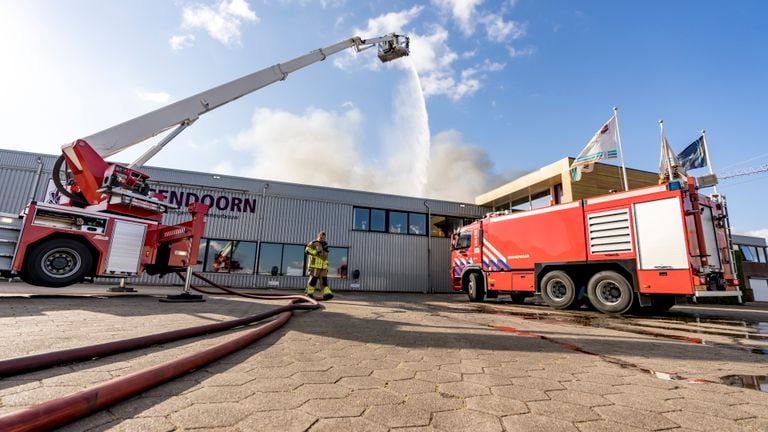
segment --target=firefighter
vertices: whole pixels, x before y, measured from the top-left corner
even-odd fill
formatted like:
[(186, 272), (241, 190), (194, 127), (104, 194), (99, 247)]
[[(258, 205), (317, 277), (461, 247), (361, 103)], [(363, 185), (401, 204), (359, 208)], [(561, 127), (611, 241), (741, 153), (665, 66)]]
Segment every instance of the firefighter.
[(315, 288), (319, 279), (321, 283), (322, 289), (321, 293), (324, 300), (330, 300), (334, 296), (328, 284), (327, 274), (328, 272), (328, 257), (329, 247), (326, 241), (326, 235), (324, 231), (320, 231), (316, 239), (306, 245), (305, 252), (309, 257), (309, 263), (308, 267), (310, 279), (306, 288), (305, 295), (312, 297), (314, 294)]

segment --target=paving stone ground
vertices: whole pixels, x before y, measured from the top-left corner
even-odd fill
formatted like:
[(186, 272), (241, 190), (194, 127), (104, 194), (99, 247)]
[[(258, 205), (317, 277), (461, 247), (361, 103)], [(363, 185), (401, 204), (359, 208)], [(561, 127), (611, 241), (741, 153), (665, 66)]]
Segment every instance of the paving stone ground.
[[(611, 329), (529, 319), (501, 313), (484, 313), (472, 308), (464, 296), (342, 293), (321, 310), (296, 313), (284, 327), (246, 348), (194, 372), (61, 428), (65, 431), (164, 431), (187, 430), (214, 431), (613, 431), (768, 431), (768, 393), (716, 384), (719, 376), (733, 374), (768, 375), (768, 358), (743, 350), (664, 339)], [(145, 294), (110, 297), (0, 297), (0, 357), (7, 358), (220, 321), (261, 312), (286, 303), (210, 296), (205, 303), (167, 304)], [(231, 339), (244, 330), (236, 330), (76, 364), (0, 379), (0, 414), (6, 414)], [(658, 379), (642, 369), (680, 374), (691, 381)], [(79, 286), (55, 293), (104, 292), (104, 287)], [(158, 288), (139, 287), (139, 294), (163, 292)], [(574, 346), (599, 356), (575, 351)]]

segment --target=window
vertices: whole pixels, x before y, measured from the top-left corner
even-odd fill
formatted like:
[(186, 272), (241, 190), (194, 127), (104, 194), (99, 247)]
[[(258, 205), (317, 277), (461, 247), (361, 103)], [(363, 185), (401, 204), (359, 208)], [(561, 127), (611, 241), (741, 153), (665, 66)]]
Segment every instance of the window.
[(328, 278), (347, 278), (348, 266), (347, 264), (348, 260), (348, 248), (334, 247), (329, 247), (329, 259)]
[(409, 218), (408, 233), (415, 235), (426, 235), (426, 215), (418, 213), (409, 213)]
[(230, 263), (231, 245), (230, 247), (231, 242), (224, 240), (212, 240), (214, 239), (208, 241), (208, 250), (207, 257), (205, 262), (204, 271), (209, 272), (229, 272)]
[(441, 237), (446, 238), (450, 237), (452, 233), (465, 224), (466, 222), (460, 218), (449, 217), (445, 216), (433, 215), (431, 218), (431, 235), (434, 237)]
[(198, 272), (202, 272), (204, 267), (203, 264), (206, 260), (206, 255), (208, 240), (206, 239), (201, 239), (198, 250), (197, 261), (193, 267), (193, 271)]
[(758, 253), (758, 258), (760, 263), (768, 263), (768, 259), (766, 252), (766, 248), (762, 247), (757, 247)]
[(744, 261), (753, 262), (757, 261), (753, 255), (750, 247), (745, 245), (739, 245), (740, 249), (744, 259)]
[(470, 247), (471, 245), (471, 233), (470, 231), (466, 231), (460, 233), (457, 241), (455, 247), (455, 249), (466, 249)]
[(531, 194), (529, 196), (510, 202), (509, 206), (509, 210), (518, 211), (536, 209), (549, 206), (552, 198), (549, 189)]
[(386, 232), (386, 211), (378, 209), (371, 209), (370, 228), (371, 231)]
[(408, 217), (408, 213), (391, 211), (389, 213), (389, 232), (392, 233), (407, 234)]
[(250, 242), (244, 242), (233, 240), (228, 241), (224, 240), (211, 240), (209, 243), (206, 271), (224, 273), (228, 272), (239, 273), (253, 273), (253, 267), (255, 259), (255, 253), (256, 243)]
[(257, 244), (254, 242), (250, 242), (234, 241), (234, 248), (232, 251), (231, 266), (230, 271), (234, 273), (253, 274), (254, 270), (256, 254), (256, 248)]
[(433, 215), (429, 222), (425, 213), (396, 211), (382, 209), (355, 207), (353, 211), (353, 230), (426, 236), (429, 228), (433, 236), (447, 238), (458, 228), (464, 225), (467, 221), (460, 218)]
[(262, 243), (259, 254), (258, 267), (258, 274), (264, 274), (268, 275), (271, 274), (272, 267), (277, 267), (278, 273), (281, 265), (282, 251), (282, 244), (266, 243)]
[(304, 276), (304, 270), (305, 256), (304, 252), (305, 246), (299, 245), (283, 245), (282, 260), (282, 266), (280, 271), (280, 275), (293, 276)]
[(354, 208), (353, 219), (353, 229), (365, 231), (369, 230), (370, 226), (370, 210), (366, 208)]

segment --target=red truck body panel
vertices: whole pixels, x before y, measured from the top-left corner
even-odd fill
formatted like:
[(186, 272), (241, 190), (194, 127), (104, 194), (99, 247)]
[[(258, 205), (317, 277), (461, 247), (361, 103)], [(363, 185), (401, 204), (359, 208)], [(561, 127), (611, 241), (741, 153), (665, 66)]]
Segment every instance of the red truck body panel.
[(592, 268), (619, 263), (630, 272), (635, 290), (641, 294), (691, 295), (712, 289), (712, 282), (706, 278), (713, 272), (720, 274), (727, 285), (716, 288), (723, 291), (739, 291), (733, 272), (724, 204), (697, 193), (694, 180), (690, 177), (688, 185), (682, 182), (646, 187), (528, 211), (490, 215), (461, 229), (463, 235), (472, 235), (470, 247), (452, 250), (453, 290), (466, 290), (465, 272), (483, 271), (487, 291), (532, 292), (536, 290), (538, 272), (548, 267), (561, 269)]

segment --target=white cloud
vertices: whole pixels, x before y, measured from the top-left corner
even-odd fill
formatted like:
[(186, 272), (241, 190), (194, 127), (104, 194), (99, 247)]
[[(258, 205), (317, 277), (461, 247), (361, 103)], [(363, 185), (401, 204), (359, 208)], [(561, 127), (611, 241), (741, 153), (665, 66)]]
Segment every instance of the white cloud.
[(152, 92), (141, 89), (135, 89), (133, 93), (135, 97), (139, 100), (143, 102), (149, 102), (153, 103), (158, 104), (168, 103), (171, 99), (171, 95), (165, 92)]
[(259, 18), (250, 8), (249, 4), (244, 0), (218, 0), (216, 6), (200, 5), (184, 7), (182, 14), (182, 29), (203, 29), (214, 39), (226, 45), (239, 44), (241, 39), (240, 27), (244, 21), (258, 22)]
[(470, 35), (474, 32), (476, 24), (476, 9), (484, 0), (433, 0), (433, 4), (434, 4), (442, 9), (451, 13), (452, 17), (456, 20), (459, 27), (465, 35)]
[(390, 12), (368, 20), (367, 25), (365, 29), (355, 29), (355, 34), (363, 38), (375, 37), (394, 32), (397, 33), (402, 33), (405, 26), (415, 19), (423, 10), (424, 6), (414, 6), (412, 8), (398, 12)]
[(188, 47), (192, 46), (195, 39), (195, 36), (191, 34), (185, 34), (183, 35), (175, 35), (170, 38), (169, 41), (171, 48), (175, 51)]
[(518, 39), (522, 37), (526, 34), (526, 25), (513, 21), (505, 21), (502, 16), (494, 14), (487, 14), (480, 20), (485, 24), (487, 36), (490, 41), (499, 43), (504, 42), (510, 39)]
[[(414, 31), (405, 32), (411, 37), (411, 55), (407, 58), (390, 63), (391, 67), (408, 70), (413, 67), (418, 74), (424, 93), (427, 97), (442, 95), (456, 101), (473, 94), (483, 85), (475, 72), (479, 68), (488, 71), (497, 71), (492, 67), (479, 66), (472, 68), (468, 68), (461, 72), (455, 70), (454, 63), (461, 57), (448, 46), (449, 32), (440, 25), (434, 24), (429, 27), (427, 34), (419, 34)], [(355, 29), (355, 33), (364, 37), (378, 36), (392, 32), (402, 32), (405, 27), (420, 14), (423, 8), (419, 6), (407, 10), (389, 13), (368, 20), (366, 29)], [(337, 59), (333, 64), (343, 69), (348, 69), (356, 65), (372, 69), (378, 69), (382, 66), (374, 56), (368, 56), (362, 61), (351, 53)]]
[(512, 46), (507, 46), (507, 50), (511, 58), (520, 57), (525, 57), (533, 55), (535, 52), (535, 48), (531, 47), (527, 47), (523, 49), (519, 49)]

